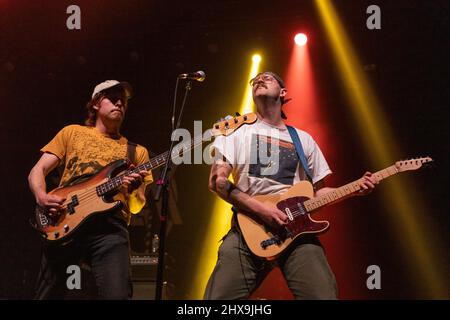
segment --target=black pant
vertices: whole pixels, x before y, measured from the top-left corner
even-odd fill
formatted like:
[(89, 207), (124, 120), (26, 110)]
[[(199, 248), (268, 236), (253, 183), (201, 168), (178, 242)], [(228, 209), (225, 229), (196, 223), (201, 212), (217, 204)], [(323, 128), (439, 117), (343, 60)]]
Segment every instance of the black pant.
[(75, 274), (73, 267), (69, 268), (72, 264), (77, 269), (82, 262), (89, 266), (93, 277), (96, 299), (130, 299), (132, 295), (132, 285), (130, 273), (129, 238), (127, 227), (125, 222), (114, 215), (108, 214), (102, 214), (87, 221), (76, 234), (72, 242), (62, 246), (54, 245), (43, 245), (41, 265), (36, 285), (36, 292), (35, 299), (63, 299), (67, 297), (67, 293), (77, 289), (68, 289), (68, 282), (74, 284), (69, 277)]

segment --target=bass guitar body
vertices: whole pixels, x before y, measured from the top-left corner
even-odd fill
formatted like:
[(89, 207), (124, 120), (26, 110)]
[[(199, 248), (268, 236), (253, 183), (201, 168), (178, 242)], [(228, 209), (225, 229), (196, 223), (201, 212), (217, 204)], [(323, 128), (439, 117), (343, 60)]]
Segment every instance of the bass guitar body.
[(46, 241), (54, 243), (62, 243), (70, 239), (73, 234), (91, 217), (95, 215), (120, 209), (122, 205), (121, 193), (116, 193), (102, 195), (97, 188), (125, 169), (129, 166), (125, 160), (118, 160), (105, 167), (87, 180), (70, 186), (56, 188), (49, 193), (66, 199), (63, 204), (61, 209), (54, 218), (44, 208), (37, 206), (35, 211), (36, 219), (36, 227), (41, 233)]

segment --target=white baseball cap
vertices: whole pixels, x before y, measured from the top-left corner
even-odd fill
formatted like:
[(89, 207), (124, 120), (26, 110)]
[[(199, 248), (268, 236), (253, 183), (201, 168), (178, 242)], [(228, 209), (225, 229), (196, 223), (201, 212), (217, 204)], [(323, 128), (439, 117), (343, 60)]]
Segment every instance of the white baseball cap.
[(126, 94), (128, 99), (131, 98), (132, 94), (132, 89), (131, 85), (127, 82), (120, 82), (116, 80), (107, 80), (95, 86), (94, 90), (92, 94), (92, 99), (98, 93), (107, 89), (109, 89), (113, 87), (119, 86), (124, 90)]

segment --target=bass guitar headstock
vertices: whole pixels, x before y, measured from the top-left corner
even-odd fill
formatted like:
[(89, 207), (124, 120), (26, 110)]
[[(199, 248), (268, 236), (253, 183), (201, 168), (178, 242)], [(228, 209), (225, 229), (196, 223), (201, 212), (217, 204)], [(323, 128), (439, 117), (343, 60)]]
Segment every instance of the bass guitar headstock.
[(221, 121), (215, 123), (212, 128), (212, 135), (215, 136), (223, 135), (224, 136), (228, 136), (240, 127), (245, 124), (249, 124), (254, 123), (257, 119), (257, 115), (254, 113), (247, 113), (249, 114), (234, 116), (236, 117), (229, 116)]

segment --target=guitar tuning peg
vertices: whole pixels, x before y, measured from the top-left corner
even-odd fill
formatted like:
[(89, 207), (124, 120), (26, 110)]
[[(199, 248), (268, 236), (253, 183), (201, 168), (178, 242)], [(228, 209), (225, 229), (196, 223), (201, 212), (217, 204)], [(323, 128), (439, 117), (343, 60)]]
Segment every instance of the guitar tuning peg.
[(235, 112), (235, 115), (238, 117), (242, 115), (238, 112)]

